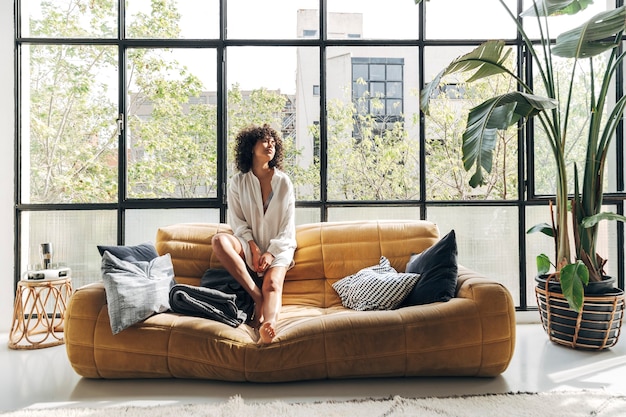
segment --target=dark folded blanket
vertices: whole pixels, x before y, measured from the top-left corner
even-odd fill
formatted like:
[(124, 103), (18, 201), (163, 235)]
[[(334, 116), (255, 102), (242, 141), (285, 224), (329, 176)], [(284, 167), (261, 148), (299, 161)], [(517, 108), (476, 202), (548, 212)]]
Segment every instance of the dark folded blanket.
[(251, 297), (227, 271), (216, 269), (208, 269), (202, 277), (200, 287), (191, 285), (181, 284), (172, 285), (169, 295), (170, 307), (172, 311), (182, 314), (217, 320), (233, 327), (237, 327), (251, 318), (254, 310), (254, 303)]
[(227, 294), (217, 290), (189, 285), (183, 284), (176, 284), (170, 290), (169, 298), (172, 311), (183, 314), (207, 318), (220, 321), (233, 327), (238, 327), (241, 323), (245, 322), (247, 317), (245, 313), (237, 308), (235, 301), (237, 295), (231, 294)]

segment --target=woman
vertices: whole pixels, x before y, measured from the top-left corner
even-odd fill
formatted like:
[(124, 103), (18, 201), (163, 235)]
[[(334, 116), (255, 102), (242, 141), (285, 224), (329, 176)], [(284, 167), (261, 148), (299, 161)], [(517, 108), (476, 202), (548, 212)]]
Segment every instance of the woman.
[[(213, 250), (220, 262), (251, 296), (255, 303), (255, 311), (252, 324), (259, 329), (260, 343), (270, 343), (276, 335), (276, 323), (282, 304), (282, 292), (285, 275), (288, 269), (293, 266), (293, 257), (296, 246), (295, 233), (295, 199), (293, 186), (288, 176), (282, 171), (283, 153), (282, 139), (274, 129), (266, 124), (261, 127), (254, 126), (244, 129), (237, 135), (235, 147), (236, 166), (239, 172), (232, 176), (228, 193), (229, 222), (235, 234), (219, 233), (212, 238)], [(254, 280), (248, 272), (248, 269), (261, 277), (261, 282)]]

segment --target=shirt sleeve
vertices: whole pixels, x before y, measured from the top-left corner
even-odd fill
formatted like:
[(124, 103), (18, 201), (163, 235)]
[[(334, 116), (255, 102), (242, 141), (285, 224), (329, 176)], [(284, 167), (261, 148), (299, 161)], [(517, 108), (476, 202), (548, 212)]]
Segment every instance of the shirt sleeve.
[(281, 179), (281, 193), (283, 206), (281, 209), (282, 215), (279, 220), (278, 228), (279, 232), (275, 237), (270, 240), (268, 251), (277, 258), (278, 263), (283, 264), (288, 264), (292, 261), (296, 246), (295, 217), (295, 197), (293, 185), (287, 176), (283, 175)]
[(245, 218), (241, 197), (243, 183), (241, 175), (235, 175), (231, 180), (228, 194), (229, 222), (233, 230), (234, 235), (242, 238), (247, 242), (253, 239), (253, 233), (251, 228)]

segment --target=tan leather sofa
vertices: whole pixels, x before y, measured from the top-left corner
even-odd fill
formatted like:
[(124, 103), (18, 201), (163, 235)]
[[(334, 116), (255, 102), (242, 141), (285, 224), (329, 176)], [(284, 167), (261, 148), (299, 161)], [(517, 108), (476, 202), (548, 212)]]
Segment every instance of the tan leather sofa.
[[(66, 314), (65, 339), (69, 360), (77, 373), (88, 378), (199, 378), (218, 380), (271, 382), (334, 378), (412, 376), (495, 376), (505, 371), (512, 357), (515, 343), (515, 311), (511, 295), (504, 286), (460, 266), (456, 297), (447, 302), (407, 307), (384, 311), (355, 311), (344, 308), (332, 285), (336, 281), (363, 268), (377, 264), (383, 254), (396, 270), (403, 271), (411, 254), (423, 251), (439, 239), (438, 226), (426, 221), (368, 221), (308, 224), (297, 227), (296, 266), (288, 272), (284, 286), (283, 309), (278, 324), (278, 334), (273, 344), (258, 345), (253, 331), (247, 324), (234, 328), (213, 320), (179, 315), (170, 312), (157, 314), (115, 335), (111, 332), (104, 288), (100, 282), (76, 290), (69, 302)], [(159, 254), (170, 253), (178, 283), (197, 284), (206, 269), (220, 267), (211, 249), (211, 236), (217, 232), (231, 229), (225, 224), (178, 224), (158, 229), (156, 244)]]

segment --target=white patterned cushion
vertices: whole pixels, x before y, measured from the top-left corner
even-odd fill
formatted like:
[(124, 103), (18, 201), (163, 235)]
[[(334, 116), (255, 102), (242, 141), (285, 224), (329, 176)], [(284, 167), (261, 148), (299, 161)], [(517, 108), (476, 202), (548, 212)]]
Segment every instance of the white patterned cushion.
[(170, 254), (166, 254), (149, 261), (124, 261), (111, 254), (108, 250), (103, 254), (101, 267), (106, 296), (111, 327), (113, 334), (117, 334), (128, 327), (145, 319), (156, 313), (164, 312), (170, 309), (169, 300), (169, 290), (174, 281), (174, 272)]
[(333, 287), (340, 297), (344, 307), (360, 311), (375, 310), (390, 310), (398, 307), (411, 291), (419, 279), (419, 274), (411, 273), (399, 273), (391, 266), (389, 261), (386, 257), (382, 256), (378, 265), (362, 269), (355, 274), (346, 277), (334, 283)]

